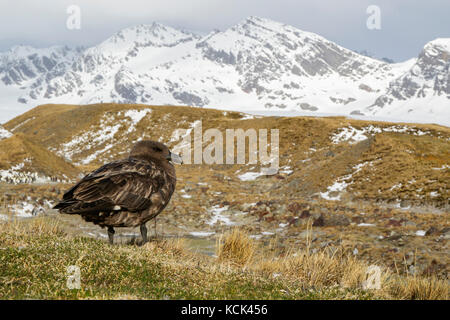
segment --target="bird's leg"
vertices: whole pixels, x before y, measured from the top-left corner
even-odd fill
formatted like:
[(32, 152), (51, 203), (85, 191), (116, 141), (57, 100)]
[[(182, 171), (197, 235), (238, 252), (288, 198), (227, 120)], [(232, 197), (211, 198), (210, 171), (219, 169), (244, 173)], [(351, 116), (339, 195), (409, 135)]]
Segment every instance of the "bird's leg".
[(142, 234), (143, 244), (144, 244), (148, 241), (147, 238), (147, 229), (145, 224), (143, 224), (140, 226), (141, 236)]
[(113, 240), (115, 232), (114, 228), (112, 227), (108, 227), (108, 235), (110, 244), (113, 244)]
[(155, 216), (154, 221), (154, 229), (155, 239), (157, 239), (157, 223), (156, 219), (157, 219)]

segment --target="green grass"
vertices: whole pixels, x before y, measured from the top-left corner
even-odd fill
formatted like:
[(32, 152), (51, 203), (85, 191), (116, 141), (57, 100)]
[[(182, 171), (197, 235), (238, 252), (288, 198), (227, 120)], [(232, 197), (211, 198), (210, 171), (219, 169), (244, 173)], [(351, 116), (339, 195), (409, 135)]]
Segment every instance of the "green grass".
[[(243, 269), (217, 263), (215, 259), (198, 255), (182, 249), (172, 241), (162, 241), (150, 243), (144, 246), (126, 245), (110, 245), (100, 240), (78, 237), (72, 238), (67, 236), (56, 226), (47, 226), (42, 220), (41, 221), (25, 222), (1, 223), (0, 228), (0, 299), (174, 299), (315, 299), (372, 298), (371, 293), (362, 291), (336, 288), (325, 288), (314, 290), (303, 288), (301, 284), (283, 279), (276, 279)], [(70, 265), (79, 266), (81, 273), (81, 289), (68, 289), (66, 284), (68, 275), (66, 269)]]

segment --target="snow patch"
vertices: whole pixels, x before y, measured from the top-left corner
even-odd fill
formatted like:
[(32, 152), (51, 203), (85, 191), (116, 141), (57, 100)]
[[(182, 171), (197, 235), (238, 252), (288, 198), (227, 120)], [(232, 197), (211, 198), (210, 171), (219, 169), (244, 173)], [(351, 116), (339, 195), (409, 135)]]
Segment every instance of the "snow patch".
[[(9, 220), (10, 216), (12, 218), (18, 217), (19, 218), (31, 218), (42, 214), (53, 206), (51, 202), (47, 201), (44, 201), (43, 206), (35, 203), (31, 203), (26, 201), (21, 201), (8, 206), (9, 210), (12, 214), (11, 216), (7, 215), (1, 215), (1, 220)], [(28, 201), (31, 201), (31, 198), (28, 198)]]
[(338, 133), (334, 134), (331, 138), (332, 142), (336, 144), (349, 141), (350, 145), (367, 139), (368, 137), (365, 135), (366, 131), (364, 130), (357, 129), (353, 127), (349, 126), (349, 127), (342, 128), (342, 130)]
[(348, 142), (352, 144), (365, 140), (370, 136), (379, 133), (386, 132), (407, 133), (412, 135), (419, 136), (425, 135), (431, 133), (428, 131), (423, 131), (420, 129), (403, 125), (395, 125), (387, 127), (379, 127), (372, 125), (368, 125), (368, 126), (358, 129), (351, 126), (341, 128), (339, 132), (333, 134), (330, 139), (334, 144), (338, 144), (344, 142)]
[(190, 232), (189, 234), (195, 237), (207, 237), (215, 234), (215, 232), (197, 231), (199, 232)]
[[(146, 115), (151, 113), (153, 109), (145, 109), (141, 110), (128, 110), (124, 112), (124, 116), (125, 116), (131, 119), (131, 123), (128, 128), (127, 132), (129, 133), (134, 131), (136, 130), (136, 126)], [(121, 112), (119, 112), (119, 115), (121, 115)]]
[(247, 172), (237, 176), (242, 181), (252, 181), (265, 174), (261, 172)]
[(288, 175), (292, 174), (294, 172), (291, 168), (290, 166), (283, 166), (285, 167), (281, 167), (279, 171), (281, 173)]
[(207, 222), (206, 223), (211, 226), (217, 224), (215, 223), (220, 222), (228, 226), (231, 226), (235, 224), (228, 216), (222, 214), (222, 212), (224, 212), (228, 210), (228, 206), (220, 207), (218, 206), (220, 205), (215, 205), (209, 210), (212, 215), (211, 219)]
[[(353, 167), (354, 171), (350, 174), (341, 177), (336, 180), (332, 185), (328, 187), (326, 192), (320, 192), (321, 197), (327, 200), (336, 201), (336, 200), (340, 200), (341, 194), (342, 192), (346, 190), (347, 186), (353, 183), (352, 181), (349, 181), (353, 176), (355, 174), (362, 170), (365, 166), (369, 165), (371, 166), (372, 165), (372, 161), (368, 161), (359, 164)], [(333, 194), (335, 195), (330, 195)]]
[(361, 223), (356, 226), (365, 227), (371, 227), (375, 226), (375, 224), (365, 223)]
[(416, 231), (415, 235), (418, 236), (425, 236), (426, 232), (427, 231), (421, 230), (417, 230), (419, 231)]
[(6, 139), (12, 136), (12, 133), (5, 129), (1, 126), (0, 127), (0, 140)]

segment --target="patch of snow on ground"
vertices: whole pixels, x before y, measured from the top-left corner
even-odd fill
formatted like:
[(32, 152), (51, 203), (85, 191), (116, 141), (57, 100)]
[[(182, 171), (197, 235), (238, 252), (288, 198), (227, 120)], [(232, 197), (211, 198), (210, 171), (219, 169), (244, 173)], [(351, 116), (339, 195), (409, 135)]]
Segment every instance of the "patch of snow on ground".
[(141, 110), (127, 110), (124, 114), (125, 116), (130, 117), (134, 125), (138, 124), (147, 114), (152, 112), (152, 109), (145, 109)]
[(434, 191), (430, 192), (430, 194), (431, 197), (435, 197), (439, 196), (439, 193), (437, 191)]
[(416, 136), (420, 136), (424, 135), (429, 134), (429, 132), (420, 130), (420, 129), (403, 125), (395, 125), (388, 127), (377, 127), (373, 125), (369, 125), (360, 129), (350, 126), (342, 128), (339, 132), (332, 135), (330, 140), (335, 144), (348, 141), (351, 144), (353, 144), (367, 139), (369, 135), (385, 132), (408, 133)]
[(261, 172), (247, 172), (237, 176), (242, 181), (252, 181), (261, 176), (265, 174)]
[[(27, 218), (35, 217), (36, 216), (45, 212), (45, 210), (51, 208), (52, 204), (50, 202), (46, 201), (43, 206), (34, 204), (25, 201), (21, 201), (19, 202), (8, 206), (9, 210), (9, 211), (13, 213), (12, 217)], [(6, 215), (1, 215), (1, 219), (4, 220), (8, 220), (10, 216)]]
[(192, 197), (191, 195), (187, 194), (185, 190), (183, 188), (181, 191), (182, 194), (181, 195), (182, 198), (186, 198), (188, 199)]
[(238, 120), (243, 120), (254, 119), (255, 117), (254, 115), (248, 114), (243, 114), (244, 116)]
[(214, 232), (210, 232), (200, 231), (198, 232), (190, 232), (189, 234), (195, 237), (207, 237), (212, 235), (216, 233)]
[(419, 230), (415, 232), (416, 236), (425, 236), (426, 232), (427, 231), (421, 230)]
[(357, 129), (353, 127), (349, 126), (350, 127), (345, 127), (338, 133), (334, 134), (331, 138), (332, 142), (336, 144), (343, 142), (349, 141), (350, 145), (367, 139), (368, 137), (365, 135), (366, 131), (362, 129)]
[(130, 118), (132, 123), (128, 128), (128, 132), (131, 132), (136, 130), (136, 125), (148, 114), (152, 112), (152, 109), (144, 109), (142, 110), (128, 110), (124, 112), (124, 115), (129, 118)]
[(438, 168), (431, 168), (434, 170), (441, 170), (450, 169), (450, 165), (443, 165), (442, 167)]
[[(56, 153), (60, 156), (64, 157), (70, 161), (71, 161), (75, 153), (80, 153), (84, 151), (89, 150), (102, 145), (108, 141), (113, 142), (114, 137), (124, 123), (116, 123), (114, 116), (105, 116), (100, 120), (99, 129), (95, 129), (89, 130), (79, 136), (75, 137), (70, 141), (61, 145), (60, 149)], [(112, 148), (114, 145), (111, 143), (82, 160), (79, 164), (88, 164), (100, 154)], [(131, 122), (137, 121), (139, 117), (143, 117), (141, 113), (135, 114), (131, 112)], [(128, 125), (129, 129), (134, 127), (125, 123), (125, 125)], [(133, 109), (128, 111), (134, 111)]]
[[(170, 145), (174, 143), (179, 142), (178, 144), (172, 147), (172, 152), (177, 153), (183, 153), (183, 150), (185, 146), (190, 147), (190, 143), (191, 139), (189, 138), (188, 138), (189, 142), (184, 142), (185, 138), (190, 136), (193, 129), (201, 123), (201, 120), (196, 120), (189, 125), (189, 128), (185, 129), (180, 128), (176, 129), (172, 132), (171, 138), (168, 143)], [(189, 159), (183, 159), (184, 163), (185, 161), (187, 164)], [(195, 140), (195, 136), (194, 134), (194, 138)]]
[(13, 132), (18, 128), (25, 124), (31, 120), (33, 120), (36, 118), (34, 117), (30, 118), (29, 118), (15, 126), (11, 131)]
[[(328, 187), (326, 192), (320, 192), (321, 197), (327, 200), (331, 200), (333, 201), (340, 200), (341, 194), (339, 193), (344, 192), (348, 185), (349, 185), (353, 183), (352, 181), (348, 182), (346, 181), (349, 180), (355, 174), (362, 170), (362, 168), (363, 168), (368, 165), (372, 165), (372, 161), (367, 161), (369, 162), (364, 162), (357, 165), (352, 168), (356, 171), (354, 171), (350, 174), (341, 177), (336, 180), (333, 185), (332, 185)], [(332, 193), (336, 194), (334, 196), (330, 195)]]
[(389, 190), (391, 191), (398, 188), (402, 187), (402, 183), (398, 183), (400, 184), (393, 185)]
[(281, 168), (283, 170), (279, 170), (279, 172), (285, 174), (289, 175), (294, 172), (291, 168), (290, 166), (285, 166)]
[(210, 212), (212, 215), (211, 219), (207, 222), (206, 223), (211, 226), (217, 224), (215, 223), (220, 222), (228, 226), (234, 225), (235, 223), (231, 221), (231, 219), (227, 216), (226, 216), (221, 213), (228, 210), (228, 206), (220, 207), (216, 205), (211, 208)]
[(102, 154), (113, 147), (113, 145), (111, 144), (108, 145), (103, 148), (104, 149), (98, 150), (87, 157), (81, 161), (81, 164), (89, 164), (89, 163), (97, 158), (97, 156)]
[(12, 136), (12, 133), (0, 126), (0, 140), (2, 140), (8, 138)]
[[(334, 184), (328, 187), (326, 192), (322, 193), (321, 191), (320, 193), (321, 197), (327, 200), (340, 200), (340, 192), (344, 191), (349, 184), (349, 183), (345, 182), (345, 180), (349, 179), (351, 176), (351, 174), (342, 177), (337, 180)], [(331, 197), (330, 193), (336, 193), (336, 195)]]

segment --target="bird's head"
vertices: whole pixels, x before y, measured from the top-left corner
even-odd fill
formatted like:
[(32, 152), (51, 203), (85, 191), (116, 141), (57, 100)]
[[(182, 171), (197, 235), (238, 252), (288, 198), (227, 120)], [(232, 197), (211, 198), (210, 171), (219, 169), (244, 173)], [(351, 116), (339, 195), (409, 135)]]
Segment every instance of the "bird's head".
[(182, 158), (178, 155), (171, 152), (167, 146), (159, 142), (155, 141), (147, 140), (143, 140), (145, 141), (140, 141), (134, 145), (130, 153), (130, 157), (141, 159), (150, 160), (160, 163), (164, 165), (170, 162), (181, 164), (183, 163)]

